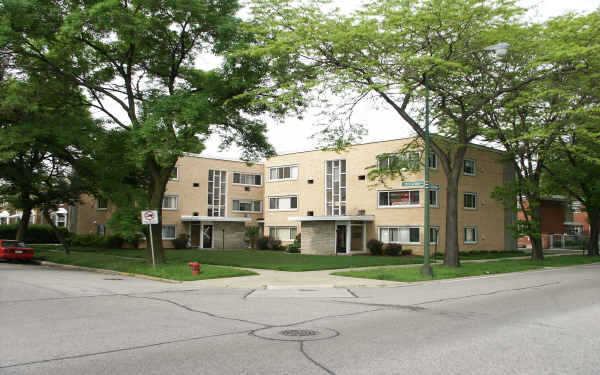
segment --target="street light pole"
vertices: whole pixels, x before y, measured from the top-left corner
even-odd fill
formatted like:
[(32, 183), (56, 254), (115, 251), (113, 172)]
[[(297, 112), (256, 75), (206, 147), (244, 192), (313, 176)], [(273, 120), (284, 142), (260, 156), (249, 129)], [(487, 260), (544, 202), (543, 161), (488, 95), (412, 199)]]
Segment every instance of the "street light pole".
[(424, 75), (425, 85), (425, 162), (424, 164), (425, 174), (424, 188), (425, 202), (424, 233), (424, 263), (420, 270), (420, 273), (425, 276), (429, 276), (433, 278), (434, 274), (430, 262), (430, 216), (429, 218), (430, 210), (430, 182), (429, 169), (430, 147), (430, 135), (429, 128), (430, 124), (429, 113), (430, 105), (429, 100), (429, 83), (428, 74), (426, 71)]

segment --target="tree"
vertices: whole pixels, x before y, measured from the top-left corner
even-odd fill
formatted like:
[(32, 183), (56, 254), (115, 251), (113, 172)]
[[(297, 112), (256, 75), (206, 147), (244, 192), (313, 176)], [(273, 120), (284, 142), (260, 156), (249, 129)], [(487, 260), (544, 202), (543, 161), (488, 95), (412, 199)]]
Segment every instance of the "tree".
[(326, 1), (313, 0), (301, 5), (291, 0), (259, 0), (253, 8), (254, 16), (263, 31), (254, 30), (261, 37), (259, 45), (247, 53), (261, 55), (270, 55), (275, 62), (282, 56), (304, 62), (312, 68), (304, 70), (310, 75), (296, 84), (279, 85), (277, 92), (283, 92), (291, 97), (302, 96), (314, 90), (345, 96), (349, 101), (340, 109), (350, 116), (355, 104), (361, 100), (372, 99), (393, 109), (420, 137), (424, 139), (423, 106), (425, 78), (429, 77), (435, 125), (443, 138), (434, 139), (431, 145), (447, 178), (445, 256), (444, 264), (455, 267), (460, 265), (458, 242), (458, 188), (468, 145), (483, 133), (477, 118), (483, 107), (495, 98), (520, 89), (538, 77), (532, 75), (519, 82), (505, 80), (504, 74), (509, 74), (485, 47), (501, 42), (519, 27), (519, 16), (524, 12), (511, 1), (497, 0), (429, 0), (420, 2), (405, 0), (379, 0), (368, 2), (363, 9), (351, 15), (343, 15), (337, 10), (326, 11), (328, 5)]
[[(135, 182), (136, 187), (142, 182), (148, 205), (139, 209), (151, 208), (159, 211), (159, 223), (153, 231), (158, 264), (165, 261), (162, 248), (161, 211), (165, 188), (174, 165), (182, 152), (202, 152), (204, 140), (213, 132), (223, 136), (223, 145), (237, 144), (244, 149), (242, 157), (249, 160), (273, 152), (265, 137), (265, 125), (254, 117), (268, 110), (279, 113), (296, 104), (274, 108), (257, 103), (244, 93), (264, 83), (266, 70), (272, 68), (261, 58), (225, 58), (220, 67), (210, 70), (199, 69), (195, 63), (202, 53), (223, 54), (234, 46), (243, 47), (252, 37), (240, 31), (241, 21), (234, 16), (240, 8), (236, 0), (187, 1), (165, 0), (96, 0), (83, 2), (72, 0), (4, 0), (0, 7), (0, 44), (24, 65), (36, 65), (51, 72), (60, 79), (78, 86), (86, 93), (88, 104), (126, 135), (123, 147), (147, 180)], [(151, 248), (148, 243), (148, 260)]]
[(61, 203), (69, 204), (76, 200), (82, 191), (87, 191), (90, 186), (84, 186), (81, 179), (74, 180), (73, 175), (74, 167), (86, 172), (87, 155), (85, 148), (93, 142), (92, 138), (98, 129), (97, 124), (82, 103), (82, 98), (77, 89), (40, 75), (31, 75), (22, 77), (6, 74), (0, 84), (0, 169), (2, 173), (0, 188), (0, 195), (23, 212), (17, 234), (17, 240), (22, 240), (29, 224), (32, 210), (36, 208), (55, 209)]

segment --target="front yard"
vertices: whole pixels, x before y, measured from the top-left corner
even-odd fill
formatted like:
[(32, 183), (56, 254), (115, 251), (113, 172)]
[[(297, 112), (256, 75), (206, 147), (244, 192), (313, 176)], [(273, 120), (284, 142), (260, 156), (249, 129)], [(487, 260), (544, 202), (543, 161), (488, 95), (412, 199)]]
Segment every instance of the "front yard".
[[(564, 255), (560, 256), (546, 257), (545, 261), (517, 260), (504, 260), (475, 263), (463, 262), (460, 268), (449, 268), (442, 265), (434, 265), (434, 279), (443, 279), (504, 273), (516, 272), (535, 269), (540, 269), (546, 267), (561, 267), (600, 262), (600, 257), (592, 257), (581, 255)], [(357, 270), (333, 273), (333, 275), (373, 279), (403, 282), (410, 282), (431, 280), (431, 278), (421, 275), (419, 271), (421, 267), (403, 267), (399, 268), (381, 268), (365, 270)]]

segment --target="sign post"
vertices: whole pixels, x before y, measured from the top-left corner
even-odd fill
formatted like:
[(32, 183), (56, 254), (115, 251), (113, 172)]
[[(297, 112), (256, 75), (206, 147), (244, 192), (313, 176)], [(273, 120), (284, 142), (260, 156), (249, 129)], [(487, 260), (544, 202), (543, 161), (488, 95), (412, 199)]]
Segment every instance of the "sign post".
[(147, 211), (142, 211), (141, 214), (142, 224), (149, 224), (150, 234), (151, 249), (153, 268), (156, 268), (155, 257), (154, 249), (153, 245), (152, 224), (158, 224), (158, 212), (155, 210), (145, 210)]

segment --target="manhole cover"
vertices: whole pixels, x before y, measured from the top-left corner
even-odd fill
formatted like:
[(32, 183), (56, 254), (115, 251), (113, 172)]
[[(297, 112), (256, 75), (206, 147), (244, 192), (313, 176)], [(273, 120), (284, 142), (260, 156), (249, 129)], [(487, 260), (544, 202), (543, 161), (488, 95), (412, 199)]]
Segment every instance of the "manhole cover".
[(288, 330), (284, 330), (279, 332), (279, 334), (290, 337), (300, 337), (315, 336), (319, 335), (319, 332), (314, 330), (306, 329), (290, 329)]

